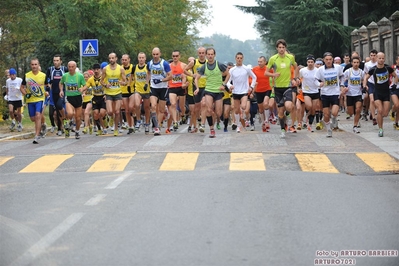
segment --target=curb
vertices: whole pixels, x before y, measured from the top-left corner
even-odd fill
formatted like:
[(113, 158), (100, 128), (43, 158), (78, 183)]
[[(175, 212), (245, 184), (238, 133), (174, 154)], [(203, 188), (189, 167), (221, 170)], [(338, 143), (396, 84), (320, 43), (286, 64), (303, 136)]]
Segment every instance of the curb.
[(0, 142), (2, 141), (16, 139), (24, 138), (25, 139), (33, 137), (34, 133), (35, 132), (29, 132), (20, 134), (16, 135), (12, 135), (3, 137), (0, 137)]

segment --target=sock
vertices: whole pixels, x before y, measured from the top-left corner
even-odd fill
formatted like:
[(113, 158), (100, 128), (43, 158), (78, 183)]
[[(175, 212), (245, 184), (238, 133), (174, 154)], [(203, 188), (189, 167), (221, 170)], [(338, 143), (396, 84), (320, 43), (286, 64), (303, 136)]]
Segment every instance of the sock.
[(151, 113), (151, 119), (154, 127), (157, 128), (158, 128), (158, 121), (157, 120), (156, 113)]
[(319, 123), (320, 122), (320, 118), (319, 111), (316, 111), (315, 114), (316, 119), (316, 123)]
[(270, 113), (269, 109), (265, 110), (264, 111), (265, 121), (268, 122), (270, 114)]
[(207, 116), (206, 118), (210, 127), (214, 126), (213, 125), (213, 117), (211, 116)]
[(330, 120), (329, 122), (325, 122), (325, 125), (327, 130), (331, 130), (330, 124)]
[(234, 114), (237, 127), (238, 126), (240, 126), (240, 120), (241, 122), (240, 118), (240, 114)]
[(282, 130), (284, 129), (285, 131), (285, 117), (281, 118), (279, 117), (280, 126)]
[(229, 122), (228, 118), (224, 118), (223, 122), (224, 120), (224, 128), (227, 128), (228, 126), (228, 120)]
[(309, 115), (309, 125), (312, 125), (314, 120), (315, 115), (314, 117), (314, 115)]

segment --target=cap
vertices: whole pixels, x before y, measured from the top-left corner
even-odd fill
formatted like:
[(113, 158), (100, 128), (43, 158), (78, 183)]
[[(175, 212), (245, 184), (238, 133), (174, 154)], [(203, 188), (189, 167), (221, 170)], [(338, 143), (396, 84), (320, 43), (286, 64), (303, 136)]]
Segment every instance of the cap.
[(101, 69), (102, 69), (108, 65), (108, 63), (106, 62), (102, 62), (101, 65)]
[(334, 61), (337, 60), (341, 60), (341, 58), (340, 57), (336, 57), (335, 56)]
[(98, 63), (94, 63), (96, 64), (93, 64), (92, 68), (95, 69), (100, 69), (101, 67), (102, 66)]
[(15, 69), (14, 68), (10, 68), (9, 73), (11, 75), (16, 75), (17, 73)]
[(92, 70), (88, 70), (87, 73), (91, 76), (95, 75), (94, 74), (94, 71)]

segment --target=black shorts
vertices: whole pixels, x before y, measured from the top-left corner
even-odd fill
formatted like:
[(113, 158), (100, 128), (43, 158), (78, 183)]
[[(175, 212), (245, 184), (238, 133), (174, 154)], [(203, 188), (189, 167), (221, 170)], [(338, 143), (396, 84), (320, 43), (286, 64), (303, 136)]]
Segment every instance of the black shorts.
[(92, 109), (95, 110), (106, 109), (106, 104), (104, 98), (104, 96), (93, 96), (92, 101)]
[(223, 100), (223, 105), (231, 105), (231, 98), (226, 98), (224, 99)]
[(83, 102), (82, 105), (82, 109), (86, 109), (87, 105), (92, 102), (90, 101), (86, 102)]
[(245, 96), (249, 96), (246, 94), (235, 94), (233, 93), (232, 95), (234, 100), (240, 100)]
[(322, 104), (323, 108), (329, 108), (330, 106), (337, 105), (339, 106), (339, 95), (321, 95)]
[(122, 98), (128, 98), (132, 95), (134, 94), (132, 93), (122, 93)]
[(388, 91), (383, 91), (376, 89), (374, 91), (374, 101), (379, 100), (383, 102), (386, 101), (390, 101), (390, 93), (389, 89)]
[(218, 93), (208, 92), (210, 91), (205, 91), (204, 95), (207, 95), (212, 97), (214, 101), (217, 101), (222, 99), (224, 95), (224, 93), (222, 92)]
[(271, 92), (273, 91), (269, 90), (268, 91), (262, 92), (255, 92), (256, 97), (257, 101), (258, 104), (262, 104), (264, 101), (264, 99), (266, 96), (270, 98)]
[(158, 98), (158, 100), (165, 101), (166, 101), (166, 99), (168, 92), (168, 88), (152, 88), (152, 87), (150, 88), (151, 92), (150, 91), (152, 97), (153, 96), (154, 96)]
[(205, 92), (205, 88), (199, 88), (199, 90), (196, 96), (195, 94), (194, 97), (195, 103), (200, 103), (203, 97)]
[(291, 87), (292, 92), (296, 94), (297, 94), (297, 87)]
[(285, 103), (285, 102), (290, 101), (292, 102), (293, 101), (292, 96), (292, 92), (291, 88), (275, 88), (274, 93), (275, 91), (275, 100), (277, 104), (278, 107), (283, 107)]
[(82, 96), (80, 95), (76, 95), (78, 96), (66, 96), (65, 99), (66, 97), (66, 102), (70, 104), (75, 108), (77, 108), (82, 107), (83, 101)]
[(354, 96), (348, 96), (347, 94), (346, 99), (347, 106), (356, 106), (354, 105), (358, 102), (363, 102), (362, 97), (362, 95)]
[(311, 98), (311, 100), (316, 100), (320, 99), (320, 93), (303, 93), (304, 97), (306, 97), (306, 96)]
[(169, 94), (172, 93), (177, 95), (178, 96), (185, 96), (186, 94), (186, 90), (181, 87), (177, 87), (179, 88), (169, 88)]
[(8, 101), (8, 105), (12, 105), (13, 107), (14, 112), (15, 110), (22, 107), (22, 100), (19, 100), (15, 101)]
[(194, 96), (188, 95), (187, 94), (186, 99), (187, 103), (190, 105), (196, 104), (195, 103)]
[(398, 96), (399, 99), (399, 89), (394, 89), (396, 90), (391, 90), (390, 94), (391, 92), (391, 95), (395, 95)]

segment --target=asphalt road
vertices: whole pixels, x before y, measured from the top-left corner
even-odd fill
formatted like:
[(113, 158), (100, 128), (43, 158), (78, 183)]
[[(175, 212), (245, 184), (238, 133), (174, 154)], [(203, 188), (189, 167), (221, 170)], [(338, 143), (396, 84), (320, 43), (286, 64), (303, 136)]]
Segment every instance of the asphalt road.
[[(362, 125), (362, 133), (357, 135), (350, 132), (350, 124), (342, 123), (340, 131), (334, 132), (332, 139), (325, 138), (325, 132), (287, 134), (285, 141), (278, 138), (278, 128), (273, 128), (272, 132), (217, 133), (216, 139), (209, 139), (206, 134), (189, 135), (183, 132), (155, 137), (138, 133), (132, 136), (104, 137), (84, 136), (79, 140), (57, 137), (50, 134), (37, 145), (32, 144), (30, 139), (0, 141), (0, 265), (319, 265), (334, 257), (334, 265), (399, 265), (399, 212), (398, 137), (397, 131), (387, 129), (385, 138), (377, 138), (376, 129), (369, 125)], [(383, 256), (374, 257), (370, 250), (393, 251)], [(345, 251), (365, 251), (367, 255), (345, 255)]]

